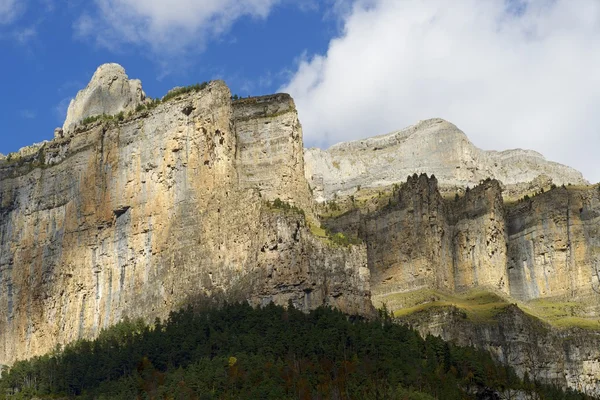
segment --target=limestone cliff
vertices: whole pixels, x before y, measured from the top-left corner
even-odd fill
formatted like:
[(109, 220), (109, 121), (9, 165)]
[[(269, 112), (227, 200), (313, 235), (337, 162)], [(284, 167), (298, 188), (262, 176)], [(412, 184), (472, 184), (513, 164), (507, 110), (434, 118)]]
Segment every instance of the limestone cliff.
[(445, 200), (440, 194), (436, 177), (413, 176), (394, 193), (387, 206), (374, 212), (355, 210), (338, 217), (326, 220), (326, 225), (335, 232), (348, 232), (360, 236), (367, 245), (367, 255), (372, 277), (372, 290), (375, 295), (399, 291), (414, 290), (427, 287), (453, 291), (458, 291), (477, 286), (508, 293), (509, 288), (506, 267), (506, 237), (503, 205), (499, 183), (489, 180), (467, 193), (464, 197), (451, 201)]
[(464, 313), (454, 308), (434, 308), (405, 317), (399, 318), (397, 322), (407, 324), (419, 331), (423, 336), (431, 334), (464, 346), (472, 346), (489, 351), (497, 361), (511, 365), (522, 378), (527, 373), (530, 379), (580, 391), (596, 397), (600, 396), (600, 333), (576, 328), (557, 330), (527, 315), (515, 306), (508, 306), (499, 313), (496, 321), (485, 323), (474, 323), (465, 317)]
[[(514, 202), (506, 200), (523, 192), (540, 191), (554, 183), (586, 183), (579, 172), (545, 160), (531, 151), (485, 152), (474, 147), (456, 126), (441, 120), (429, 120), (393, 134), (334, 146), (327, 151), (302, 149), (302, 129), (293, 100), (282, 94), (231, 101), (231, 91), (220, 81), (172, 93), (168, 101), (147, 102), (139, 81), (131, 81), (119, 65), (100, 66), (89, 85), (72, 102), (64, 129), (55, 131), (54, 139), (0, 158), (0, 365), (47, 352), (59, 344), (93, 336), (125, 317), (155, 319), (198, 297), (263, 305), (272, 302), (306, 310), (329, 304), (351, 314), (372, 315), (372, 299), (426, 289), (454, 293), (480, 287), (515, 302), (558, 298), (581, 302), (582, 316), (600, 316), (600, 192), (597, 186), (563, 186)], [(597, 335), (581, 331), (544, 331), (524, 320), (519, 312), (509, 310), (499, 326), (480, 327), (455, 320), (456, 314), (433, 315), (419, 322), (418, 329), (491, 350), (499, 360), (521, 368), (523, 354), (551, 346), (551, 351), (535, 359), (545, 381), (595, 392), (600, 354), (589, 346), (598, 344)], [(333, 243), (318, 225), (317, 211), (328, 210), (322, 224), (330, 230), (361, 239), (364, 243), (346, 246)], [(345, 194), (356, 194), (359, 185), (372, 191), (366, 201)], [(92, 119), (86, 117), (123, 113), (117, 117)], [(338, 197), (335, 202), (313, 202)], [(577, 336), (567, 343), (566, 335)]]
[(600, 259), (600, 192), (597, 187), (559, 187), (513, 204), (504, 204), (500, 183), (489, 179), (462, 195), (447, 200), (440, 195), (437, 179), (423, 175), (411, 177), (394, 192), (387, 205), (375, 211), (357, 208), (336, 217), (324, 219), (325, 225), (335, 232), (344, 232), (362, 237), (367, 246), (367, 257), (372, 276), (372, 288), (374, 295), (425, 288), (460, 291), (476, 287), (484, 288), (522, 300), (559, 297), (588, 298), (595, 296), (593, 289), (597, 284), (596, 268)]
[(600, 191), (597, 187), (559, 187), (507, 208), (508, 256), (508, 270), (511, 294), (516, 298), (525, 299), (554, 296), (576, 297), (586, 293), (597, 281), (596, 267), (600, 260)]
[(63, 127), (64, 132), (71, 131), (86, 118), (105, 114), (112, 115), (122, 112), (127, 112), (135, 110), (138, 105), (143, 103), (146, 97), (139, 80), (130, 80), (126, 74), (123, 67), (115, 63), (111, 64), (104, 64), (97, 69), (87, 87), (79, 92), (76, 97), (70, 103), (65, 121)]
[(541, 175), (549, 177), (556, 184), (581, 184), (586, 183), (581, 173), (573, 169), (557, 163), (546, 161), (542, 155), (534, 151), (522, 150), (510, 150), (501, 152), (480, 150), (469, 141), (466, 135), (454, 125), (441, 119), (433, 119), (420, 122), (408, 128), (386, 135), (334, 145), (326, 151), (319, 149), (309, 149), (305, 151), (306, 176), (314, 192), (316, 201), (330, 200), (336, 194), (341, 195), (350, 194), (356, 191), (358, 187), (380, 187), (405, 181), (407, 176), (417, 173), (434, 174), (438, 179), (442, 188), (461, 189), (477, 185), (480, 181), (490, 178), (500, 181), (503, 185), (512, 186), (530, 182)]
[(239, 186), (243, 188), (258, 188), (267, 200), (274, 200), (278, 198), (291, 204), (296, 204), (306, 210), (310, 210), (312, 201), (304, 170), (302, 131), (294, 101), (287, 93), (278, 95), (266, 96), (243, 99), (234, 102), (233, 111), (238, 150), (237, 158)]
[[(522, 376), (526, 371), (531, 378), (583, 391), (596, 396), (600, 395), (600, 332), (597, 322), (600, 311), (599, 269), (600, 261), (600, 186), (560, 187), (514, 202), (504, 202), (500, 182), (488, 179), (461, 195), (442, 197), (436, 178), (423, 174), (409, 177), (408, 181), (392, 189), (389, 197), (380, 192), (372, 203), (363, 203), (352, 197), (350, 203), (341, 197), (336, 201), (351, 210), (324, 219), (324, 225), (332, 231), (358, 236), (366, 242), (373, 300), (378, 305), (386, 303), (390, 309), (400, 313), (412, 312), (412, 305), (398, 299), (418, 297), (420, 292), (426, 292), (416, 310), (440, 303), (438, 296), (428, 292), (456, 293), (484, 290), (500, 294), (499, 304), (488, 305), (491, 312), (516, 301), (524, 308), (540, 314), (561, 323), (555, 327), (545, 324), (511, 306), (497, 317), (484, 323), (466, 318), (464, 314), (452, 311), (424, 312), (401, 322), (408, 322), (424, 335), (430, 333), (463, 345), (473, 345), (490, 351), (499, 361), (512, 365)], [(483, 307), (466, 302), (465, 308), (478, 310)]]
[[(0, 161), (0, 364), (9, 364), (15, 360), (41, 354), (76, 339), (92, 337), (124, 317), (142, 317), (150, 321), (184, 305), (186, 301), (200, 295), (219, 300), (248, 300), (254, 304), (291, 302), (301, 309), (311, 309), (323, 304), (335, 306), (350, 313), (368, 315), (371, 311), (369, 279), (364, 246), (339, 247), (311, 235), (301, 211), (272, 209), (264, 200), (283, 195), (279, 185), (284, 187), (287, 200), (303, 206), (309, 194), (302, 168), (302, 138), (293, 103), (287, 96), (270, 98), (264, 105), (283, 111), (257, 115), (246, 103), (231, 104), (230, 92), (223, 82), (216, 81), (199, 91), (185, 94), (123, 119), (101, 120), (70, 130), (31, 151), (22, 151)], [(277, 127), (275, 139), (267, 136), (269, 125)]]

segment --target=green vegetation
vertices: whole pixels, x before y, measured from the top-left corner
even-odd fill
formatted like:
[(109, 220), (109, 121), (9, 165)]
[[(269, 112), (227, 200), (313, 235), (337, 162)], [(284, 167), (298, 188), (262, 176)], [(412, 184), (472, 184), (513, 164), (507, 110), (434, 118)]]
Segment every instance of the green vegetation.
[(94, 123), (98, 121), (107, 122), (116, 121), (120, 122), (124, 120), (125, 116), (123, 112), (121, 112), (115, 115), (110, 115), (104, 114), (92, 116), (87, 117), (80, 122), (77, 129), (86, 129), (88, 125)]
[(341, 232), (335, 233), (332, 232), (328, 229), (322, 227), (308, 221), (308, 226), (312, 234), (317, 237), (328, 243), (333, 245), (347, 247), (351, 245), (358, 245), (362, 243), (362, 242), (358, 237), (346, 234)]
[(357, 238), (340, 232), (336, 233), (329, 233), (328, 231), (329, 240), (333, 242), (335, 244), (340, 246), (344, 246), (346, 247), (352, 245), (357, 245), (361, 243), (360, 239)]
[(278, 209), (286, 211), (290, 211), (301, 215), (305, 218), (305, 211), (296, 206), (290, 204), (281, 200), (280, 198), (276, 198), (273, 202), (267, 201), (267, 206), (274, 209)]
[(193, 85), (188, 86), (174, 89), (170, 91), (162, 98), (161, 102), (166, 102), (173, 98), (189, 93), (194, 92), (198, 92), (204, 89), (208, 86), (208, 82), (201, 83), (197, 83)]
[(462, 294), (454, 294), (452, 295), (432, 290), (413, 291), (412, 292), (391, 294), (377, 299), (380, 304), (385, 303), (390, 309), (396, 317), (406, 316), (421, 311), (437, 307), (455, 307), (464, 313), (465, 317), (474, 322), (488, 322), (493, 321), (495, 317), (510, 304), (495, 294), (483, 291), (474, 291)]
[(582, 316), (585, 314), (581, 302), (565, 301), (558, 299), (537, 299), (520, 305), (525, 312), (554, 326), (560, 328), (566, 328), (575, 327), (587, 329), (600, 329), (600, 320), (597, 318), (586, 318)]
[(91, 116), (90, 116), (83, 119), (80, 124), (83, 125), (87, 125), (95, 122), (101, 119), (108, 118), (108, 116), (104, 114), (101, 115)]
[(138, 113), (151, 110), (155, 108), (160, 104), (187, 93), (198, 92), (204, 89), (208, 86), (208, 82), (204, 82), (171, 90), (161, 99), (157, 98), (153, 99), (149, 99), (144, 103), (137, 105), (135, 112), (131, 111), (126, 116), (123, 111), (115, 115), (110, 115), (104, 114), (87, 117), (81, 121), (78, 125), (80, 129), (85, 129), (90, 124), (101, 120), (106, 122), (115, 120), (119, 122), (124, 121), (126, 117), (130, 117), (134, 115), (134, 113)]
[(422, 339), (417, 332), (395, 324), (383, 312), (377, 320), (370, 321), (349, 317), (335, 310), (322, 308), (306, 314), (294, 309), (269, 305), (261, 309), (254, 309), (245, 303), (215, 309), (187, 309), (171, 314), (166, 321), (156, 321), (153, 327), (127, 320), (104, 332), (94, 341), (79, 341), (49, 355), (17, 363), (8, 371), (4, 371), (0, 380), (0, 392), (8, 399), (52, 398), (65, 397), (80, 399), (418, 399), (477, 399), (477, 393), (490, 392), (490, 388), (502, 391), (512, 389), (532, 393), (543, 399), (588, 399), (583, 395), (519, 380), (512, 369), (494, 363), (488, 353), (469, 348), (457, 347), (432, 336)]
[(308, 225), (310, 230), (313, 235), (322, 239), (327, 240), (329, 239), (329, 236), (326, 230), (320, 226), (317, 225), (310, 222), (308, 222)]
[[(449, 294), (427, 289), (400, 293), (394, 293), (373, 298), (376, 306), (381, 307), (384, 303), (396, 317), (403, 317), (418, 312), (435, 308), (454, 307), (463, 312), (466, 318), (474, 322), (493, 322), (496, 316), (511, 303), (496, 294), (484, 291), (472, 291), (461, 294)], [(584, 308), (580, 302), (571, 302), (558, 299), (538, 299), (527, 302), (517, 302), (518, 307), (528, 314), (557, 328), (568, 328), (575, 327), (587, 329), (600, 329), (600, 320), (596, 318), (584, 318)]]
[[(322, 228), (316, 224), (310, 221), (306, 221), (309, 229), (313, 235), (328, 242), (328, 243), (346, 247), (352, 245), (360, 244), (361, 242), (357, 237), (353, 237), (342, 233), (334, 233), (328, 230)], [(273, 209), (279, 209), (287, 212), (290, 211), (302, 215), (302, 217), (306, 219), (305, 211), (295, 206), (283, 201), (279, 198), (276, 198), (273, 202), (267, 201), (267, 206)]]

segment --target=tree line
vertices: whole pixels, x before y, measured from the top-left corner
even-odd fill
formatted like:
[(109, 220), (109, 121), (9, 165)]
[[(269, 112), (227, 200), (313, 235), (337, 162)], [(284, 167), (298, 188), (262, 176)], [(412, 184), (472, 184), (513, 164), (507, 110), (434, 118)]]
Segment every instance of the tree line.
[(271, 305), (261, 308), (253, 308), (247, 304), (231, 304), (216, 308), (187, 308), (170, 314), (168, 319), (149, 325), (140, 320), (126, 320), (103, 332), (94, 340), (81, 340), (45, 356), (18, 362), (0, 377), (0, 394), (9, 399), (51, 398), (62, 397), (85, 399), (406, 399), (500, 399), (518, 391), (539, 399), (589, 399), (585, 395), (519, 379), (511, 368), (495, 363), (489, 354), (472, 348), (458, 347), (432, 336), (422, 339), (416, 331), (393, 323), (384, 311), (377, 320), (367, 320), (348, 316), (330, 308), (321, 308), (306, 314), (294, 309)]

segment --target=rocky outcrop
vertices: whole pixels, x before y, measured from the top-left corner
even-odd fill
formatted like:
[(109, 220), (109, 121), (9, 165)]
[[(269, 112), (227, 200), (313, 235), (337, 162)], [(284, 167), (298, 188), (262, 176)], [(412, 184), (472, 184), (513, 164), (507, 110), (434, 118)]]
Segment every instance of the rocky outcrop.
[(395, 191), (387, 206), (374, 212), (355, 210), (336, 218), (325, 220), (326, 226), (335, 232), (344, 232), (357, 235), (363, 239), (367, 246), (368, 263), (372, 276), (372, 290), (375, 295), (427, 288), (459, 291), (476, 286), (483, 287), (496, 291), (508, 292), (508, 279), (506, 269), (506, 242), (504, 212), (500, 184), (496, 181), (488, 180), (462, 197), (452, 201), (445, 200), (439, 193), (437, 178), (423, 175), (411, 177)]
[(259, 188), (265, 199), (272, 201), (278, 198), (288, 203), (297, 205), (306, 210), (310, 210), (312, 201), (307, 182), (304, 177), (304, 171), (302, 129), (293, 99), (287, 94), (272, 95), (238, 100), (233, 103), (233, 111), (238, 150), (237, 154), (238, 176), (240, 188)]
[[(593, 288), (599, 286), (596, 268), (600, 263), (600, 190), (596, 187), (559, 187), (513, 204), (504, 204), (500, 183), (489, 179), (455, 199), (445, 199), (440, 195), (437, 179), (423, 175), (411, 177), (395, 191), (387, 206), (375, 211), (355, 209), (335, 218), (326, 219), (324, 223), (330, 230), (359, 236), (367, 244), (367, 257), (372, 276), (372, 290), (375, 295), (427, 288), (455, 291), (462, 291), (476, 287), (483, 288), (504, 294), (520, 300), (561, 297), (580, 298), (594, 297)], [(600, 308), (592, 302), (590, 312)]]
[(95, 72), (88, 86), (77, 94), (76, 98), (71, 101), (68, 110), (66, 119), (62, 128), (66, 132), (72, 131), (79, 123), (88, 117), (103, 115), (115, 115), (121, 112), (127, 112), (135, 110), (138, 105), (143, 103), (146, 97), (142, 89), (141, 81), (129, 79), (123, 67), (113, 63), (100, 66)]
[[(600, 262), (600, 193), (599, 186), (585, 188), (569, 187), (559, 187), (526, 200), (508, 208), (507, 212), (508, 252), (508, 270), (511, 296), (521, 299), (558, 296), (576, 297), (589, 292), (593, 285), (597, 283), (596, 265)], [(600, 310), (600, 304), (595, 307)]]
[[(441, 197), (436, 178), (423, 175), (413, 176), (394, 190), (386, 205), (374, 210), (370, 207), (356, 208), (339, 216), (325, 219), (324, 223), (330, 230), (360, 236), (366, 243), (373, 301), (377, 303), (400, 302), (400, 298), (411, 299), (421, 289), (450, 293), (482, 290), (491, 291), (512, 302), (542, 299), (547, 308), (559, 310), (562, 304), (570, 304), (572, 324), (578, 324), (578, 318), (597, 318), (600, 313), (600, 186), (556, 187), (549, 191), (511, 203), (504, 203), (500, 182), (487, 179), (463, 195), (452, 198)], [(434, 312), (438, 307), (424, 307), (425, 311), (401, 319), (425, 335), (430, 333), (465, 346), (474, 346), (490, 351), (498, 361), (511, 365), (523, 376), (526, 371), (531, 379), (574, 389), (596, 396), (600, 395), (600, 333), (594, 330), (554, 328), (526, 314), (511, 305), (493, 321), (474, 321), (458, 310)], [(424, 303), (437, 301), (435, 295), (430, 295)]]
[(489, 351), (496, 360), (512, 366), (521, 378), (527, 373), (531, 381), (543, 382), (561, 387), (574, 389), (596, 397), (600, 397), (600, 333), (576, 328), (560, 330), (551, 327), (525, 314), (517, 306), (509, 306), (499, 313), (496, 321), (489, 323), (473, 323), (466, 318), (463, 312), (454, 308), (436, 308), (428, 310), (399, 319), (399, 323), (407, 324), (417, 330), (424, 336), (431, 334), (463, 346), (472, 346)]
[[(301, 136), (295, 110), (287, 97), (269, 99), (268, 106), (287, 111), (279, 116), (269, 115), (271, 123), (283, 125), (277, 141), (252, 141), (251, 136), (259, 139), (266, 119), (231, 103), (229, 89), (218, 80), (198, 92), (187, 93), (121, 120), (98, 120), (74, 131), (68, 129), (32, 152), (25, 152), (0, 162), (0, 365), (47, 352), (60, 344), (93, 336), (125, 317), (161, 318), (199, 295), (219, 300), (247, 300), (254, 304), (276, 303), (287, 305), (289, 301), (304, 310), (330, 304), (350, 313), (368, 315), (371, 311), (369, 277), (364, 246), (340, 247), (312, 236), (299, 209), (278, 210), (268, 206), (265, 200), (279, 195), (277, 184), (287, 185), (286, 199), (302, 206), (307, 193), (302, 187), (303, 170), (292, 162), (302, 155)], [(248, 177), (251, 173), (264, 174), (266, 185), (253, 184)], [(252, 152), (261, 146), (261, 165), (252, 164)]]
[(440, 183), (441, 188), (460, 189), (471, 187), (488, 178), (496, 179), (506, 186), (510, 186), (530, 182), (540, 175), (544, 175), (552, 179), (555, 184), (582, 184), (586, 183), (581, 173), (573, 169), (557, 163), (546, 161), (542, 155), (534, 151), (522, 150), (510, 150), (501, 152), (480, 150), (471, 143), (463, 132), (454, 125), (441, 119), (433, 119), (420, 122), (408, 128), (386, 135), (334, 145), (326, 151), (319, 149), (309, 149), (305, 151), (306, 176), (312, 188), (317, 201), (329, 200), (336, 194), (341, 195), (354, 193), (358, 187), (382, 187), (405, 181), (407, 176), (424, 173), (436, 176)]
[[(584, 311), (597, 316), (600, 311), (594, 288), (600, 291), (600, 192), (597, 187), (559, 187), (515, 203), (503, 201), (503, 190), (513, 197), (525, 190), (541, 192), (553, 183), (586, 183), (577, 171), (545, 160), (537, 153), (525, 151), (485, 152), (475, 148), (455, 126), (441, 120), (429, 120), (393, 134), (334, 146), (327, 151), (302, 149), (302, 130), (292, 98), (283, 94), (232, 101), (229, 89), (220, 81), (176, 92), (169, 101), (157, 101), (135, 110), (145, 97), (138, 81), (130, 81), (120, 66), (113, 64), (100, 67), (89, 84), (71, 104), (64, 128), (55, 130), (54, 139), (0, 158), (0, 365), (49, 351), (59, 344), (96, 336), (101, 330), (127, 317), (154, 320), (198, 298), (267, 304), (273, 302), (308, 310), (326, 304), (357, 315), (372, 315), (371, 288), (375, 297), (426, 288), (450, 292), (482, 288), (519, 300), (561, 297), (591, 300)], [(597, 336), (580, 331), (568, 331), (577, 338), (568, 343), (567, 336), (530, 323), (520, 314), (509, 310), (499, 326), (463, 326), (452, 312), (421, 321), (418, 329), (491, 350), (498, 359), (555, 383), (596, 393), (593, 380), (598, 378), (598, 359), (587, 345), (598, 346)], [(314, 205), (307, 177), (318, 200), (356, 191), (358, 186), (373, 187), (376, 198), (363, 204), (352, 196), (340, 199), (350, 210), (324, 221), (330, 230), (361, 238), (364, 244), (343, 246), (328, 240), (316, 224), (315, 210), (334, 204)], [(547, 347), (552, 350), (534, 357), (534, 367), (524, 367), (523, 355)], [(125, 113), (117, 118), (84, 119), (93, 115)], [(461, 193), (447, 197), (447, 190), (459, 187)], [(393, 183), (389, 196), (379, 189)]]

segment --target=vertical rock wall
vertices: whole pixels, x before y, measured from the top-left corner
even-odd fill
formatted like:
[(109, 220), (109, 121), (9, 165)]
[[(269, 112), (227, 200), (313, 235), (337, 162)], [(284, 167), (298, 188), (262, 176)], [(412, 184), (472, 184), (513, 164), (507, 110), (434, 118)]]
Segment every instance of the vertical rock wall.
[(425, 336), (430, 334), (463, 346), (471, 346), (488, 351), (499, 362), (512, 366), (520, 377), (524, 377), (526, 372), (531, 380), (577, 390), (595, 397), (600, 396), (600, 333), (576, 328), (564, 330), (557, 330), (525, 314), (517, 306), (509, 306), (498, 315), (498, 321), (493, 323), (472, 323), (457, 309), (433, 309), (401, 319), (397, 322), (408, 324)]
[(597, 283), (596, 268), (600, 260), (600, 193), (597, 187), (582, 188), (560, 187), (545, 193), (541, 194), (510, 208), (507, 213), (509, 241), (508, 271), (510, 278), (510, 292), (514, 297), (522, 299), (557, 296), (573, 296), (588, 292)]
[(451, 232), (445, 218), (446, 208), (437, 188), (437, 181), (424, 175), (409, 178), (407, 183), (401, 187), (387, 208), (371, 215), (365, 216), (360, 234), (367, 244), (368, 259), (373, 279), (373, 286), (377, 293), (410, 290), (425, 287), (437, 287), (452, 290), (454, 286), (452, 266), (452, 255), (450, 251)]
[(483, 287), (502, 292), (508, 293), (508, 277), (506, 272), (507, 238), (505, 227), (504, 211), (501, 188), (497, 180), (488, 180), (477, 186), (461, 197), (452, 202), (447, 202), (449, 213), (449, 223), (452, 227), (452, 246), (451, 251), (453, 262), (454, 289), (459, 291), (475, 287)]
[(372, 275), (372, 288), (374, 295), (427, 288), (461, 291), (476, 287), (488, 289), (523, 300), (552, 297), (593, 297), (593, 288), (600, 291), (597, 271), (600, 271), (600, 191), (597, 187), (557, 188), (511, 205), (504, 205), (500, 185), (496, 180), (486, 180), (457, 199), (443, 199), (439, 193), (436, 179), (423, 175), (410, 177), (397, 191), (387, 207), (374, 212), (354, 210), (339, 217), (326, 220), (325, 224), (335, 232), (346, 232), (359, 235), (367, 243), (367, 256)]
[[(142, 317), (150, 321), (184, 305), (186, 301), (201, 296), (215, 299), (248, 300), (257, 305), (271, 300), (284, 305), (290, 300), (304, 310), (328, 303), (352, 313), (370, 314), (369, 276), (363, 247), (335, 247), (312, 237), (301, 214), (270, 209), (263, 200), (276, 195), (277, 185), (284, 185), (290, 201), (306, 194), (292, 190), (303, 178), (302, 166), (298, 166), (287, 151), (298, 144), (302, 155), (301, 135), (292, 128), (279, 138), (292, 144), (273, 148), (270, 156), (280, 161), (270, 171), (268, 186), (249, 184), (246, 177), (253, 163), (241, 164), (235, 117), (228, 88), (221, 82), (213, 82), (198, 93), (187, 94), (121, 121), (98, 122), (74, 130), (35, 150), (0, 161), (0, 365), (44, 353), (72, 340), (91, 337), (125, 317)], [(283, 98), (281, 105), (296, 123), (295, 112)], [(245, 126), (260, 126), (264, 121), (255, 122), (249, 114)], [(276, 98), (269, 104), (278, 107)]]
[(304, 177), (304, 170), (302, 128), (298, 118), (298, 114), (292, 98), (286, 94), (273, 95), (239, 100), (233, 103), (233, 114), (235, 125), (235, 132), (238, 140), (237, 159), (239, 184), (241, 188), (259, 188), (266, 199), (272, 201), (277, 198), (290, 203), (298, 205), (308, 210), (310, 206), (311, 200), (307, 181)]

